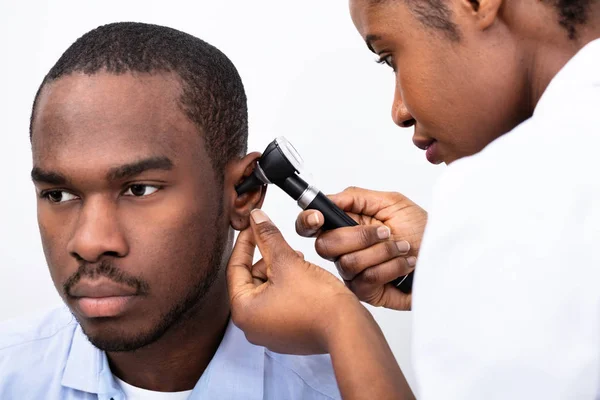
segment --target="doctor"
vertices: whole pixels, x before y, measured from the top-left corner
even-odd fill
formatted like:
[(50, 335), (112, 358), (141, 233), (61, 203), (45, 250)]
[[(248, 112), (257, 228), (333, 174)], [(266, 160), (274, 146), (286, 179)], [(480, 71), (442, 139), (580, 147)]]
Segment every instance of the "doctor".
[[(229, 287), (233, 318), (251, 341), (281, 352), (301, 354), (331, 352), (341, 392), (348, 399), (409, 398), (413, 396), (380, 330), (358, 299), (380, 306), (413, 310), (413, 355), (417, 384), (414, 391), (423, 399), (591, 399), (600, 397), (600, 182), (597, 163), (600, 137), (600, 1), (587, 0), (350, 0), (351, 18), (367, 45), (397, 76), (392, 118), (401, 127), (414, 127), (413, 140), (430, 162), (450, 164), (433, 191), (434, 201), (429, 215), (402, 195), (351, 188), (331, 198), (362, 224), (321, 234), (323, 216), (313, 211), (300, 214), (296, 228), (304, 236), (316, 235), (316, 251), (325, 258), (335, 261), (346, 285), (292, 250), (263, 211), (253, 211), (251, 229), (241, 232), (229, 264)], [(417, 262), (412, 298), (385, 283), (414, 269)], [(251, 262), (256, 244), (264, 258), (255, 265)]]

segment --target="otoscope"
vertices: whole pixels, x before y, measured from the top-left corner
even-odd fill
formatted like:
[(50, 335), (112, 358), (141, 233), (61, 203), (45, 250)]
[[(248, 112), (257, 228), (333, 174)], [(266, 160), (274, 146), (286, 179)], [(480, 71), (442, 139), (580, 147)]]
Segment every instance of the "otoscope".
[[(323, 230), (330, 230), (342, 227), (357, 226), (358, 224), (319, 190), (305, 181), (298, 175), (304, 170), (302, 158), (290, 142), (285, 137), (278, 137), (269, 144), (258, 161), (253, 173), (236, 187), (238, 195), (248, 192), (264, 185), (273, 184), (279, 187), (297, 202), (300, 207), (305, 210), (311, 209), (320, 211), (324, 217)], [(392, 282), (398, 289), (405, 293), (410, 293), (412, 289), (413, 277), (413, 271), (411, 273)]]

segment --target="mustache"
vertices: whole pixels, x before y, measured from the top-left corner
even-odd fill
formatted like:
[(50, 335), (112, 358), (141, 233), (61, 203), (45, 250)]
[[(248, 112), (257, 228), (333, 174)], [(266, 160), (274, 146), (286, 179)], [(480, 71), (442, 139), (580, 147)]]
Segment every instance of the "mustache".
[(142, 279), (132, 276), (121, 270), (115, 267), (113, 263), (109, 260), (105, 259), (98, 264), (82, 263), (79, 266), (77, 271), (67, 279), (63, 285), (63, 291), (67, 296), (71, 296), (70, 292), (75, 285), (83, 278), (88, 278), (92, 280), (104, 277), (109, 279), (116, 283), (123, 284), (136, 289), (136, 294), (146, 294), (149, 289), (149, 285)]

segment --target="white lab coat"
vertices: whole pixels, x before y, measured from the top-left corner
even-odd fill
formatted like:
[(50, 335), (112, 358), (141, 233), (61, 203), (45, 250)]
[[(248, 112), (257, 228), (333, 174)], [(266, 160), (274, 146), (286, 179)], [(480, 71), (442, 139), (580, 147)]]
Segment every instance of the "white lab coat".
[(413, 355), (417, 384), (417, 397), (421, 399), (600, 399), (600, 164), (600, 39), (582, 49), (555, 77), (543, 95), (532, 118), (492, 143), (477, 155), (457, 161), (449, 166), (434, 190), (434, 199), (415, 275), (413, 309)]

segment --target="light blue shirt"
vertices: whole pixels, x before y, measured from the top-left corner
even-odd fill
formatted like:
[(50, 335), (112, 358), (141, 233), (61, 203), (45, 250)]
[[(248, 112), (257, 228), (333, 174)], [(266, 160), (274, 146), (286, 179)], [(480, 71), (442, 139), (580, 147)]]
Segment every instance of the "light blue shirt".
[[(125, 400), (125, 396), (113, 376), (105, 353), (91, 344), (72, 315), (66, 307), (62, 307), (40, 317), (8, 321), (0, 324), (0, 399), (5, 400), (67, 400), (74, 399)], [(253, 400), (265, 399), (282, 400), (305, 399), (309, 400), (340, 399), (329, 355), (305, 356), (294, 356), (278, 354), (248, 342), (242, 332), (230, 321), (223, 339), (212, 360), (196, 385), (189, 399), (230, 399)]]

